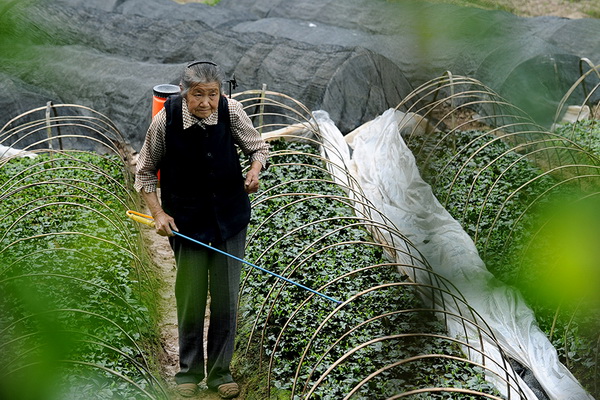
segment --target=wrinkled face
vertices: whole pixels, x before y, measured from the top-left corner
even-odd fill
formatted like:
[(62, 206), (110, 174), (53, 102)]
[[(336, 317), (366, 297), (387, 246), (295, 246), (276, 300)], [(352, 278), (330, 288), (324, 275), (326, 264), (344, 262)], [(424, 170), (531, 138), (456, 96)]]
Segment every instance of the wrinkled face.
[(209, 83), (200, 83), (190, 88), (186, 96), (187, 105), (190, 113), (199, 118), (206, 118), (217, 111), (220, 95), (220, 86), (218, 82), (213, 82)]

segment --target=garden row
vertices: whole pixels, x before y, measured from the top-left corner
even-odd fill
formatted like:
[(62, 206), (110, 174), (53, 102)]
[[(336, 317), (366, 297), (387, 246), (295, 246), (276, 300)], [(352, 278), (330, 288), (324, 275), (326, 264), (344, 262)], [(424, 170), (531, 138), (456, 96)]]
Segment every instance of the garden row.
[(600, 307), (597, 294), (600, 274), (596, 241), (600, 234), (598, 157), (600, 125), (598, 119), (560, 125), (554, 133), (524, 133), (514, 140), (517, 135), (481, 130), (438, 132), (430, 136), (412, 136), (407, 143), (416, 156), (422, 174), (444, 206), (461, 224), (473, 239), (488, 269), (504, 282), (519, 289), (533, 308), (541, 328), (546, 332), (557, 349), (562, 360), (593, 395), (598, 396), (598, 328), (600, 324)]
[(156, 361), (153, 357), (157, 343), (156, 320), (156, 278), (139, 252), (139, 240), (134, 225), (125, 218), (125, 211), (136, 203), (127, 186), (128, 177), (121, 159), (116, 156), (100, 156), (90, 152), (63, 151), (38, 153), (35, 158), (15, 158), (2, 161), (0, 165), (0, 300), (0, 397), (8, 399), (64, 399), (165, 398), (162, 385), (156, 378)]
[(399, 270), (399, 265), (388, 261), (385, 254), (389, 248), (373, 241), (369, 232), (374, 221), (358, 217), (346, 192), (332, 181), (325, 164), (313, 146), (296, 142), (273, 141), (271, 166), (261, 177), (264, 190), (253, 198), (253, 215), (247, 250), (249, 260), (343, 302), (339, 305), (254, 270), (247, 270), (242, 289), (241, 322), (236, 367), (249, 384), (247, 399), (288, 399), (309, 398), (332, 399), (378, 399), (414, 391), (412, 398), (454, 398), (453, 390), (462, 390), (461, 398), (470, 399), (483, 398), (476, 393), (486, 393), (493, 398), (499, 394), (484, 378), (484, 369), (464, 359), (463, 344), (446, 336), (443, 318), (421, 301), (418, 286)]

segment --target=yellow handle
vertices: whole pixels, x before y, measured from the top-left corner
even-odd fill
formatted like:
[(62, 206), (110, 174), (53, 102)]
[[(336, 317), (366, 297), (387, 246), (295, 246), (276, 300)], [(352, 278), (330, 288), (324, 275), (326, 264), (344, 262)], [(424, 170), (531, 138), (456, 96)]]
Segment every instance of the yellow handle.
[(136, 211), (128, 210), (126, 213), (127, 216), (133, 220), (144, 224), (153, 227), (155, 226), (154, 218), (148, 215), (137, 212)]

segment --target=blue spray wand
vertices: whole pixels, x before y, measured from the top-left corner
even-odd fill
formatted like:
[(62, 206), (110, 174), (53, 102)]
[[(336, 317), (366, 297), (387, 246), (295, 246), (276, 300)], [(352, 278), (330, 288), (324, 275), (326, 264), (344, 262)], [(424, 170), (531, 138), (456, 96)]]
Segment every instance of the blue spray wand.
[[(337, 300), (322, 293), (307, 287), (301, 284), (261, 267), (216, 248), (175, 231), (173, 231), (173, 234), (215, 251), (248, 265), (259, 270), (269, 274), (303, 289), (318, 295), (339, 305), (343, 302)], [(146, 225), (154, 227), (155, 225), (153, 217), (132, 210), (128, 210), (126, 213), (129, 218)]]

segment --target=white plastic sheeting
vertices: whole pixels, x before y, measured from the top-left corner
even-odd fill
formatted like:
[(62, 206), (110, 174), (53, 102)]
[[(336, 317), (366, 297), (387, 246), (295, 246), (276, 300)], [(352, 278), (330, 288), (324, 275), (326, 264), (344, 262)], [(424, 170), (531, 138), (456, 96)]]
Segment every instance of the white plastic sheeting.
[(37, 156), (35, 153), (10, 147), (0, 144), (0, 159), (4, 158), (17, 157), (23, 157), (34, 158)]
[[(433, 270), (452, 282), (464, 297), (469, 305), (479, 313), (490, 327), (505, 353), (530, 369), (549, 397), (554, 400), (580, 400), (593, 399), (581, 386), (568, 370), (559, 362), (556, 350), (536, 324), (534, 315), (517, 291), (504, 285), (493, 277), (480, 258), (473, 242), (457, 221), (442, 207), (433, 194), (429, 185), (422, 180), (412, 154), (402, 139), (397, 125), (411, 124), (411, 117), (401, 112), (390, 109), (377, 118), (344, 137), (325, 111), (315, 111), (313, 116), (321, 131), (324, 155), (333, 163), (346, 170), (355, 178), (368, 199), (409, 239), (426, 258)], [(449, 324), (450, 335), (463, 338), (466, 332), (461, 322), (457, 320)], [(528, 399), (537, 399), (536, 395), (516, 376)], [(331, 173), (345, 184), (349, 184), (347, 177), (332, 167)], [(484, 352), (490, 357), (501, 357), (498, 351), (492, 354), (494, 346), (485, 344)], [(517, 394), (511, 391), (510, 398), (518, 398)], [(445, 309), (455, 303), (445, 302)]]

